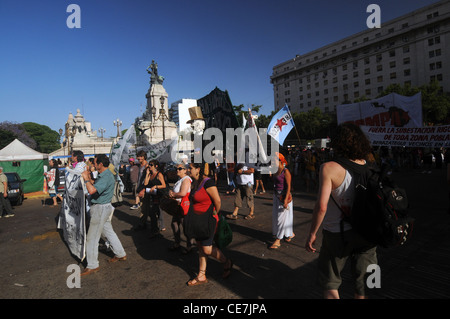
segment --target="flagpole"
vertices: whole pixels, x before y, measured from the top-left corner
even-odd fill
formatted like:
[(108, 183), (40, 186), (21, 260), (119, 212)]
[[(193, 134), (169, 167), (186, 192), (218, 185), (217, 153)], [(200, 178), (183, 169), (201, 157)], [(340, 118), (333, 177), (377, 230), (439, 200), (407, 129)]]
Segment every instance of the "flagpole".
[(294, 123), (294, 128), (299, 141), (299, 145), (301, 145), (301, 140), (295, 124), (294, 120), (289, 108), (288, 107), (289, 113), (290, 115), (292, 120)]
[(264, 158), (263, 159), (265, 162), (267, 159), (267, 155), (265, 153), (262, 143), (255, 124), (252, 115), (250, 107), (248, 110), (249, 112), (249, 117), (251, 120), (252, 127), (254, 127), (256, 134), (258, 142), (258, 144), (261, 150), (262, 150), (262, 154)]

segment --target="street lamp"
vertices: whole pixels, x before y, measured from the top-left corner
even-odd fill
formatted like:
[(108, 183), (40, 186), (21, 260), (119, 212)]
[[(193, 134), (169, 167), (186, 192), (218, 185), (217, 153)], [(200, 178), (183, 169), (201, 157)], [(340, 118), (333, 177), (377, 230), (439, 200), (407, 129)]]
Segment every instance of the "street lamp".
[(120, 137), (121, 136), (120, 132), (120, 128), (122, 125), (122, 121), (119, 120), (119, 118), (116, 118), (118, 119), (113, 121), (115, 127), (116, 125), (117, 129), (117, 137)]
[(107, 130), (103, 128), (99, 128), (99, 131), (101, 135), (101, 139), (103, 142), (103, 135), (106, 131)]
[(152, 108), (152, 113), (154, 121), (159, 120), (163, 121), (162, 122), (162, 126), (163, 140), (165, 140), (165, 123), (166, 119), (168, 121), (170, 120), (168, 116), (167, 116), (165, 112), (164, 103), (165, 99), (164, 96), (161, 96), (160, 98), (161, 106), (160, 110), (159, 115), (160, 116), (156, 117), (156, 109), (153, 105)]

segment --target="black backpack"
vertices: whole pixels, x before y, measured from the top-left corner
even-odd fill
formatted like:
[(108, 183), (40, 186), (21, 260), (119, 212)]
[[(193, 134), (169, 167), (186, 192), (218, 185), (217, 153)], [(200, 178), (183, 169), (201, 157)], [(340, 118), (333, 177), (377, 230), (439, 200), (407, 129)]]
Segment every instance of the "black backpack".
[(344, 214), (341, 223), (341, 230), (343, 230), (343, 221), (350, 223), (353, 229), (368, 241), (374, 244), (385, 248), (402, 245), (409, 239), (412, 233), (414, 224), (414, 219), (408, 216), (408, 209), (409, 205), (406, 193), (404, 189), (398, 187), (391, 177), (387, 175), (387, 170), (383, 170), (367, 165), (359, 165), (347, 159), (341, 158), (333, 160), (338, 163), (346, 169), (351, 172), (355, 187), (354, 200), (350, 215), (341, 209), (332, 196), (332, 198)]

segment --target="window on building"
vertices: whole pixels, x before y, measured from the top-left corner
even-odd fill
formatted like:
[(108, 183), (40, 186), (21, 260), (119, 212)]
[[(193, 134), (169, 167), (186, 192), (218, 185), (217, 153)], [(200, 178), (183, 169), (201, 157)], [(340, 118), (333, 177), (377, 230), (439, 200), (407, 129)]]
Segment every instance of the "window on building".
[(392, 72), (391, 74), (390, 72), (390, 79), (396, 79), (396, 72)]
[(411, 74), (411, 70), (409, 69), (405, 69), (404, 72), (404, 76), (410, 76)]
[(409, 65), (410, 63), (410, 58), (408, 57), (403, 59), (403, 64), (405, 65)]

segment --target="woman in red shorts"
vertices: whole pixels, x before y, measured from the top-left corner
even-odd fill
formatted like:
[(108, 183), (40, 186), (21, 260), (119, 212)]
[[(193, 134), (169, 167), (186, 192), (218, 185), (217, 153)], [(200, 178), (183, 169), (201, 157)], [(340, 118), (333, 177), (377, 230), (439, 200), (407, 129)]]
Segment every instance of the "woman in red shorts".
[[(189, 166), (190, 176), (193, 181), (190, 196), (190, 208), (195, 214), (208, 216), (212, 216), (212, 220), (209, 238), (195, 238), (199, 252), (199, 272), (196, 278), (188, 281), (187, 286), (193, 286), (203, 284), (208, 282), (206, 275), (207, 260), (209, 255), (224, 264), (223, 278), (226, 278), (230, 275), (233, 264), (231, 260), (224, 255), (221, 250), (213, 245), (215, 229), (218, 221), (218, 215), (221, 205), (221, 200), (213, 178), (211, 179), (204, 175), (204, 164), (196, 163), (191, 163)], [(190, 219), (185, 217), (185, 222), (189, 223)]]

